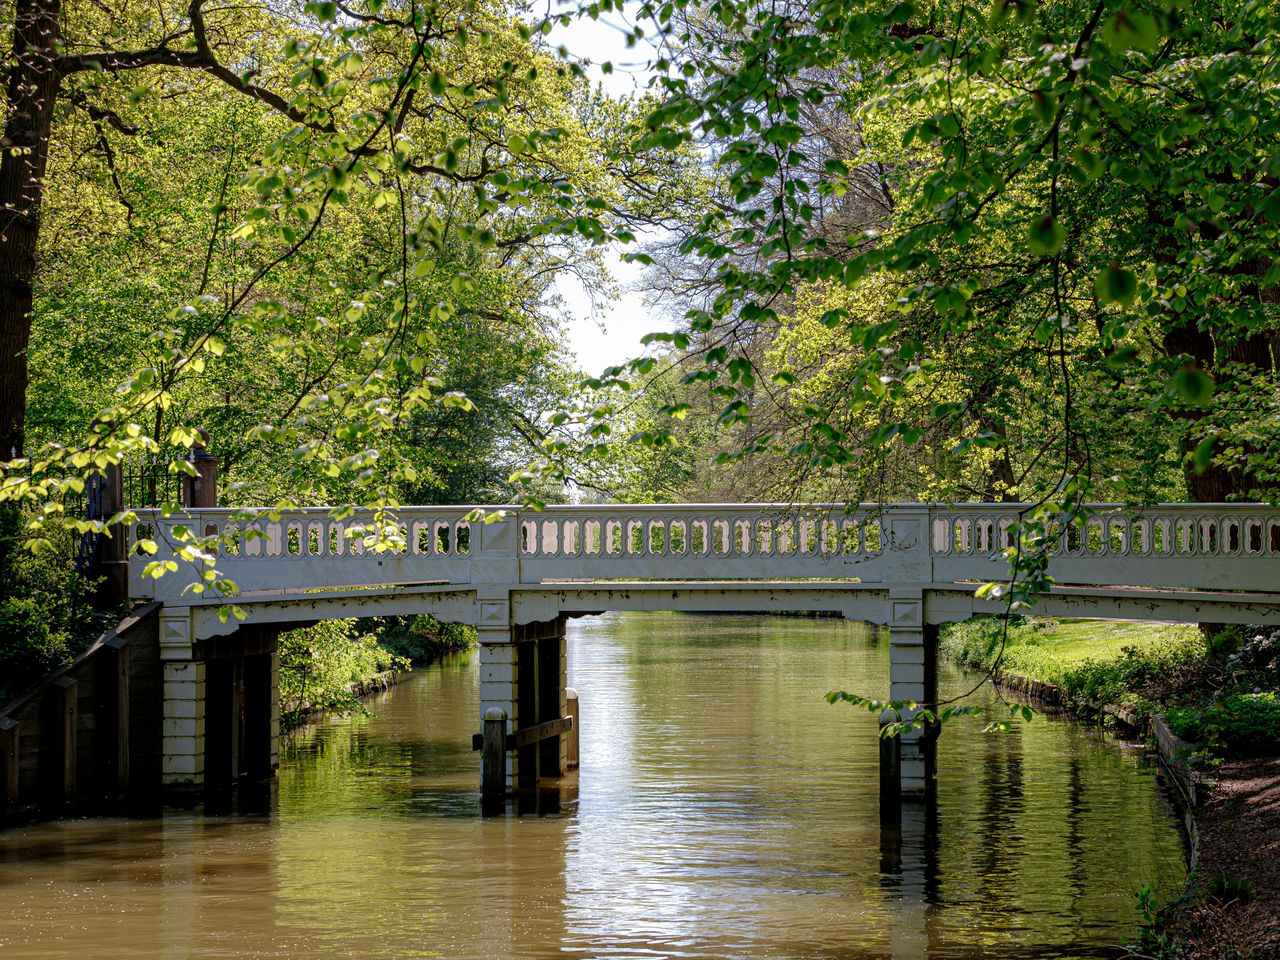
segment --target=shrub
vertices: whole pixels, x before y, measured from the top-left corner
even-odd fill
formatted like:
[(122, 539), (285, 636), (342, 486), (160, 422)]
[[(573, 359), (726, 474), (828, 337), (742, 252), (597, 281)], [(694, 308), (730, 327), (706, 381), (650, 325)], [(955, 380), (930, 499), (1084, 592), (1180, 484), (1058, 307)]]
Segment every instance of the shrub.
[(95, 612), (90, 603), (91, 585), (76, 570), (72, 558), (72, 533), (59, 527), (51, 527), (44, 535), (52, 541), (52, 549), (37, 555), (22, 549), (14, 550), (9, 556), (0, 592), (0, 703), (21, 693), (50, 671), (66, 664), (100, 632), (109, 616)]
[(443, 623), (428, 614), (415, 616), (390, 618), (384, 621), (380, 633), (380, 640), (386, 648), (416, 664), (430, 663), (446, 653), (469, 648), (476, 643), (476, 632), (474, 627), (453, 623)]
[(387, 670), (408, 667), (408, 660), (383, 647), (374, 633), (358, 631), (358, 620), (323, 621), (313, 626), (283, 633), (279, 638), (280, 670), (280, 695), (282, 725), (288, 727), (300, 722), (307, 706), (320, 711), (346, 711), (359, 709), (359, 702), (349, 689), (350, 685), (366, 681)]
[(1061, 685), (1071, 698), (1092, 702), (1126, 701), (1133, 694), (1151, 697), (1156, 687), (1168, 684), (1170, 678), (1192, 672), (1203, 660), (1204, 648), (1193, 640), (1181, 640), (1143, 648), (1124, 646), (1118, 658), (1103, 661), (1091, 659), (1063, 670)]
[(1171, 707), (1166, 710), (1165, 719), (1174, 733), (1183, 739), (1196, 741), (1216, 756), (1243, 757), (1267, 755), (1274, 753), (1280, 740), (1280, 695), (1272, 691), (1229, 696), (1203, 707)]
[(1227, 657), (1225, 668), (1226, 681), (1231, 684), (1246, 689), (1280, 689), (1280, 629), (1271, 628), (1250, 631), (1238, 648)]

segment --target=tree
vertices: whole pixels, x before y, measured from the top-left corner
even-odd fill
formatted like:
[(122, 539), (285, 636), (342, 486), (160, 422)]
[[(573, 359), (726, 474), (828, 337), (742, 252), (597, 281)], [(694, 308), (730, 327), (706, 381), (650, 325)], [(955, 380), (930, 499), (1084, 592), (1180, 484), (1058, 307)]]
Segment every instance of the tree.
[[(587, 91), (578, 74), (539, 46), (536, 31), (503, 2), (310, 4), (301, 9), (266, 6), (213, 10), (198, 2), (154, 19), (103, 6), (20, 5), (16, 13), (8, 122), (15, 149), (5, 155), (9, 199), (0, 231), (15, 231), (4, 282), (19, 294), (6, 299), (5, 445), (22, 453), (4, 472), (3, 498), (42, 504), (52, 520), (90, 474), (141, 446), (190, 445), (197, 424), (225, 428), (229, 468), (257, 481), (260, 504), (340, 499), (387, 505), (421, 488), (423, 459), (408, 455), (409, 423), (440, 407), (459, 415), (475, 405), (446, 382), (465, 350), (522, 349), (519, 362), (551, 386), (549, 325), (544, 300), (556, 269), (599, 270), (590, 246), (610, 236), (619, 170), (599, 167), (591, 124), (621, 126), (617, 106)], [(59, 375), (26, 396), (30, 356), (64, 365)], [(42, 300), (46, 339), (31, 340), (33, 290)], [(84, 345), (70, 366), (50, 345), (50, 335)], [(36, 414), (37, 447), (28, 442), (29, 398)], [(525, 410), (532, 440), (540, 439), (537, 410)], [(493, 387), (488, 394), (515, 411), (515, 398)], [(634, 167), (627, 175), (637, 184), (657, 174)], [(458, 329), (479, 334), (476, 344), (459, 345)]]
[[(682, 351), (746, 450), (794, 458), (818, 472), (910, 454), (923, 437), (948, 438), (963, 457), (984, 451), (1006, 495), (1061, 497), (1067, 488), (1141, 500), (1167, 492), (1176, 469), (1193, 499), (1274, 498), (1279, 454), (1275, 418), (1280, 191), (1274, 168), (1277, 12), (1266, 4), (1056, 3), (770, 3), (724, 0), (703, 8), (679, 2), (643, 7), (662, 52), (655, 64), (663, 97), (647, 119), (644, 148), (699, 146), (721, 184), (719, 200), (682, 234), (678, 253), (710, 266), (715, 286), (679, 329), (653, 338)], [(825, 388), (814, 369), (769, 369), (767, 345), (780, 335), (789, 350), (799, 301), (836, 335)]]

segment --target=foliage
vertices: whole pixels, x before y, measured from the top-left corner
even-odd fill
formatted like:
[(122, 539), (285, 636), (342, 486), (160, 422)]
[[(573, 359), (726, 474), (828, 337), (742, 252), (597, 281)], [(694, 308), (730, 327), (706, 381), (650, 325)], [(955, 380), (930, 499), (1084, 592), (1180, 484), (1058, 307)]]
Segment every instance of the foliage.
[(1230, 628), (1207, 637), (1194, 627), (1151, 624), (1112, 624), (1022, 619), (1011, 625), (1006, 639), (999, 621), (978, 618), (943, 628), (941, 651), (961, 663), (984, 670), (996, 669), (1059, 686), (1073, 705), (1090, 708), (1103, 703), (1123, 703), (1142, 713), (1161, 713), (1177, 736), (1197, 741), (1200, 752), (1217, 757), (1270, 755), (1280, 739), (1280, 631)]
[(1280, 690), (1280, 629), (1265, 628), (1246, 631), (1238, 645), (1227, 654), (1225, 662), (1225, 681), (1227, 685), (1246, 690)]
[(378, 632), (379, 641), (387, 650), (415, 665), (430, 663), (445, 653), (468, 649), (476, 644), (476, 631), (474, 627), (455, 623), (442, 623), (430, 615), (420, 614), (406, 617), (387, 618), (380, 626)]
[(24, 552), (12, 553), (1, 578), (3, 594), (0, 598), (0, 703), (22, 692), (48, 672), (67, 663), (105, 627), (102, 615), (96, 614), (91, 604), (92, 586), (77, 571), (73, 562), (73, 539), (70, 531), (62, 530), (56, 537), (51, 551), (37, 555)]
[(1035, 713), (1030, 707), (1019, 704), (1008, 705), (1007, 714), (1002, 715), (1003, 711), (966, 704), (939, 707), (908, 700), (880, 700), (842, 691), (831, 691), (824, 696), (828, 703), (846, 703), (877, 715), (881, 720), (880, 737), (888, 739), (912, 730), (921, 730), (936, 724), (941, 724), (956, 718), (969, 716), (978, 717), (988, 714), (995, 715), (984, 727), (983, 732), (1006, 731), (1018, 717), (1029, 723)]
[(960, 663), (984, 670), (996, 669), (1059, 686), (1072, 699), (1087, 703), (1126, 702), (1205, 658), (1205, 645), (1198, 630), (1192, 627), (1150, 624), (1106, 623), (1091, 621), (1064, 622), (1045, 619), (1019, 618), (1010, 624), (1006, 637), (1000, 620), (979, 618), (942, 628), (941, 651)]
[[(191, 446), (196, 425), (210, 429), (237, 502), (272, 509), (298, 503), (364, 503), (385, 514), (404, 501), (509, 500), (508, 476), (555, 428), (543, 414), (568, 402), (575, 380), (564, 358), (553, 285), (558, 273), (573, 272), (597, 292), (609, 287), (595, 244), (628, 234), (618, 221), (624, 184), (644, 191), (672, 168), (645, 159), (601, 165), (599, 155), (634, 137), (634, 107), (605, 99), (545, 46), (523, 7), (500, 0), (288, 6), (208, 7), (199, 1), (161, 15), (175, 30), (158, 34), (154, 19), (111, 18), (108, 5), (72, 2), (50, 8), (47, 56), (29, 56), (22, 31), (11, 32), (21, 78), (10, 89), (52, 91), (36, 114), (8, 104), (6, 168), (0, 230), (35, 238), (32, 257), (3, 259), (0, 271), (33, 296), (29, 311), (17, 297), (0, 321), (30, 351), (0, 352), (3, 448), (22, 454), (1, 471), (0, 498), (45, 511), (30, 540), (38, 544), (89, 476), (126, 457)], [(183, 559), (208, 565), (213, 553), (192, 542)]]
[(409, 661), (385, 648), (374, 633), (361, 631), (357, 620), (326, 620), (309, 627), (282, 633), (279, 638), (281, 724), (286, 728), (297, 724), (310, 711), (345, 711), (362, 709), (350, 686), (369, 680), (383, 671), (408, 667)]
[(1164, 718), (1177, 736), (1191, 741), (1219, 756), (1241, 757), (1273, 755), (1280, 740), (1280, 694), (1272, 692), (1230, 695), (1202, 707), (1172, 707), (1164, 711)]
[[(1263, 4), (1234, 4), (1217, 12), (1180, 5), (1128, 5), (908, 3), (787, 5), (727, 0), (701, 19), (684, 2), (644, 7), (660, 30), (686, 46), (657, 62), (664, 99), (649, 117), (650, 142), (664, 146), (692, 140), (711, 150), (727, 201), (689, 228), (682, 247), (712, 264), (721, 290), (707, 308), (689, 312), (686, 329), (657, 338), (701, 355), (704, 381), (730, 421), (744, 424), (779, 395), (799, 392), (791, 408), (809, 428), (785, 449), (823, 471), (863, 468), (867, 453), (912, 448), (939, 424), (967, 451), (1002, 448), (1033, 463), (1035, 448), (1009, 437), (1009, 426), (1036, 417), (1049, 429), (1039, 484), (1051, 494), (1062, 472), (1101, 482), (1124, 452), (1149, 465), (1154, 480), (1168, 455), (1157, 447), (1125, 450), (1106, 409), (1143, 411), (1199, 441), (1230, 432), (1231, 414), (1214, 406), (1214, 394), (1243, 389), (1270, 410), (1273, 363), (1266, 334), (1277, 325), (1268, 288), (1280, 281), (1271, 261), (1280, 215), (1273, 202), (1272, 119), (1245, 118), (1238, 108), (1271, 110), (1276, 63), (1268, 54), (1275, 10)], [(762, 369), (749, 348), (755, 332), (790, 323), (794, 303), (808, 298), (826, 302), (808, 314), (831, 332), (830, 362), (838, 370), (827, 403), (811, 369)], [(1277, 448), (1257, 430), (1239, 445), (1218, 441), (1197, 448), (1196, 467), (1236, 470), (1246, 486)], [(757, 429), (748, 446), (766, 451), (787, 437)], [(1129, 497), (1151, 492), (1136, 472), (1122, 487)]]
[(1204, 688), (1220, 680), (1221, 670), (1208, 652), (1202, 635), (1195, 627), (1157, 624), (1108, 623), (1020, 618), (1005, 631), (999, 619), (975, 619), (943, 628), (940, 650), (960, 663), (985, 671), (998, 670), (1060, 687), (1070, 704), (1089, 711), (1104, 703), (1121, 703), (1145, 713), (1155, 704), (1203, 695)]

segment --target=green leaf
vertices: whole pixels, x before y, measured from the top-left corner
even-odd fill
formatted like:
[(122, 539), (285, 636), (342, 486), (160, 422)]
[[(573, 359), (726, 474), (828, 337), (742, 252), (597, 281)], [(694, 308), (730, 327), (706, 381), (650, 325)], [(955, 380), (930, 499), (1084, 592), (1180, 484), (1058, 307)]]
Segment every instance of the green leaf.
[(1261, 211), (1266, 220), (1272, 224), (1280, 224), (1280, 187), (1270, 193), (1264, 200), (1261, 206)]
[(323, 22), (331, 22), (336, 19), (337, 9), (337, 3), (333, 0), (314, 0), (306, 5), (305, 10), (315, 16)]
[(1214, 389), (1213, 379), (1204, 371), (1194, 367), (1188, 366), (1176, 371), (1171, 379), (1172, 387), (1177, 395), (1188, 404), (1196, 406), (1206, 406), (1212, 398)]
[(1065, 230), (1059, 222), (1050, 214), (1046, 214), (1031, 225), (1028, 238), (1032, 252), (1041, 256), (1052, 256), (1060, 252), (1065, 242), (1066, 236)]
[(1151, 15), (1133, 9), (1120, 9), (1104, 25), (1101, 35), (1103, 42), (1114, 51), (1121, 52), (1131, 49), (1154, 50), (1159, 43), (1160, 35), (1155, 20)]
[(1128, 307), (1134, 300), (1137, 293), (1137, 279), (1135, 274), (1114, 263), (1099, 272), (1095, 280), (1094, 289), (1099, 304), (1104, 306), (1113, 303)]
[(1215, 446), (1215, 438), (1211, 436), (1202, 440), (1195, 448), (1192, 455), (1192, 462), (1196, 473), (1201, 474), (1208, 468), (1212, 460)]
[(458, 409), (468, 412), (475, 410), (474, 403), (463, 393), (459, 391), (449, 391), (442, 395), (440, 399), (442, 404), (445, 408)]

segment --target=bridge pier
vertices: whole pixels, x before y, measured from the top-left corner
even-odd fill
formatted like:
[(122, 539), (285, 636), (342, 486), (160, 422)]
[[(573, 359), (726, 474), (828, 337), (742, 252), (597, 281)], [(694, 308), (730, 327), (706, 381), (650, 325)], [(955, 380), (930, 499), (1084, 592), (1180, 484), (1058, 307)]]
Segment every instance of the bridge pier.
[(166, 803), (181, 806), (194, 806), (203, 792), (205, 776), (205, 755), (206, 666), (195, 658), (191, 608), (164, 608), (160, 616), (159, 644), (163, 689), (161, 770), (162, 793)]
[[(567, 708), (567, 651), (564, 615), (548, 621), (498, 626), (505, 611), (509, 616), (509, 603), (483, 599), (479, 632), (480, 686), (480, 721), (493, 709), (501, 710), (507, 718), (507, 736), (562, 718)], [(561, 778), (568, 770), (568, 742), (563, 733), (505, 751), (505, 792), (536, 790), (540, 779)], [(482, 769), (482, 785), (500, 782), (490, 772)], [(493, 757), (482, 757), (482, 765), (494, 762)]]
[[(938, 626), (924, 622), (923, 599), (918, 592), (894, 591), (891, 596), (889, 700), (914, 702), (919, 707), (885, 712), (880, 719), (883, 724), (914, 718), (920, 708), (936, 709)], [(938, 730), (936, 726), (909, 730), (893, 738), (883, 740), (881, 746), (881, 805), (894, 805), (901, 800), (924, 799), (933, 793), (936, 783), (936, 743)]]
[(190, 608), (163, 609), (160, 619), (160, 656), (163, 678), (163, 701), (161, 755), (161, 791), (166, 805), (191, 807), (211, 799), (219, 807), (227, 804), (236, 786), (270, 781), (278, 765), (279, 735), (277, 631), (245, 626), (230, 636), (194, 641)]

